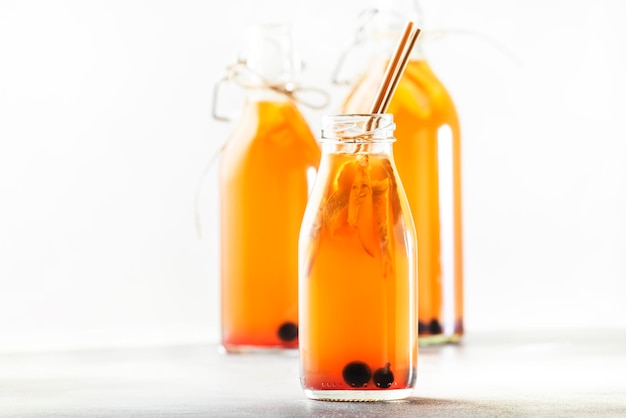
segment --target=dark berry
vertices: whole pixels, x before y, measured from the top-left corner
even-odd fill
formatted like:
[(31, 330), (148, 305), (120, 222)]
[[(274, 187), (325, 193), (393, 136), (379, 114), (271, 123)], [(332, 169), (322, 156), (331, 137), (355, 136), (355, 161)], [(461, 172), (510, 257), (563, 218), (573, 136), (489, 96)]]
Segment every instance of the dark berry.
[(377, 387), (385, 389), (390, 387), (394, 380), (394, 376), (390, 369), (390, 363), (386, 363), (385, 367), (377, 369), (374, 373), (373, 378), (374, 383)]
[(418, 334), (422, 334), (426, 332), (427, 330), (427, 325), (420, 321), (418, 321)]
[(440, 323), (435, 319), (433, 319), (429, 324), (429, 329), (430, 333), (434, 335), (443, 333), (442, 332), (442, 329)]
[(368, 365), (363, 362), (359, 361), (354, 361), (347, 364), (344, 368), (342, 374), (345, 382), (352, 387), (361, 387), (365, 385), (371, 378), (371, 370)]
[(292, 341), (297, 338), (298, 334), (298, 328), (296, 324), (292, 322), (284, 322), (278, 330), (278, 335), (280, 339), (286, 342)]

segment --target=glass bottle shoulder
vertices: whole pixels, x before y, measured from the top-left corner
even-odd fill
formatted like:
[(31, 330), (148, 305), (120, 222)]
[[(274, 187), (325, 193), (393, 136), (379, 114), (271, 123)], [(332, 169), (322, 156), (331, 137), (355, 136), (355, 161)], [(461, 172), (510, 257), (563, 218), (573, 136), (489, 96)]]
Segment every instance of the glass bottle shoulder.
[[(421, 114), (422, 113), (438, 113), (446, 117), (457, 118), (457, 112), (453, 101), (445, 86), (433, 71), (428, 61), (422, 57), (411, 58), (408, 63), (403, 76), (398, 85), (393, 98), (389, 106), (388, 112), (395, 114), (399, 111)], [(367, 104), (372, 102), (380, 79), (388, 63), (382, 59), (376, 59), (371, 62), (367, 70), (353, 86), (345, 99), (342, 110), (348, 114), (358, 110), (363, 111)]]
[(250, 159), (285, 158), (289, 157), (293, 164), (317, 165), (320, 158), (320, 151), (319, 146), (306, 120), (295, 102), (287, 98), (265, 97), (247, 98), (240, 118), (236, 122), (233, 130), (226, 143), (223, 160), (230, 165), (236, 165)]

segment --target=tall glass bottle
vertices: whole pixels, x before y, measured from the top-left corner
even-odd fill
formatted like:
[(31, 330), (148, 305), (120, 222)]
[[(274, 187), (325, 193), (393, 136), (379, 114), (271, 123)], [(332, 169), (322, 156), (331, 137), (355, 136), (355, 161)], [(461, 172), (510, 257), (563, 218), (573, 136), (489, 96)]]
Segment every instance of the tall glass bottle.
[[(453, 100), (444, 86), (431, 69), (418, 40), (387, 111), (393, 115), (397, 125), (395, 151), (397, 168), (405, 190), (414, 220), (419, 241), (418, 258), (418, 296), (419, 342), (425, 345), (459, 340), (463, 333), (463, 280), (461, 180), (461, 142), (459, 121)], [(413, 0), (388, 0), (378, 2), (372, 18), (364, 29), (369, 35), (369, 42), (373, 49), (372, 59), (367, 69), (351, 88), (342, 106), (342, 113), (362, 112), (372, 101), (394, 47), (407, 19), (420, 23), (418, 4)]]
[(392, 151), (394, 125), (392, 114), (326, 116), (322, 121), (322, 155), (319, 174), (303, 219), (299, 245), (300, 344), (301, 382), (306, 396), (315, 399), (353, 401), (402, 399), (410, 395), (416, 381), (417, 345), (415, 319), (416, 239), (414, 226), (403, 190), (396, 171)]
[(298, 330), (297, 251), (299, 228), (320, 159), (320, 147), (298, 107), (288, 93), (296, 79), (296, 67), (290, 27), (285, 24), (252, 26), (242, 62), (245, 68), (240, 69), (241, 84), (247, 86), (247, 96), (243, 111), (221, 155), (219, 174), (220, 178), (221, 272), (221, 320), (222, 346), (228, 353), (269, 349), (298, 348)]

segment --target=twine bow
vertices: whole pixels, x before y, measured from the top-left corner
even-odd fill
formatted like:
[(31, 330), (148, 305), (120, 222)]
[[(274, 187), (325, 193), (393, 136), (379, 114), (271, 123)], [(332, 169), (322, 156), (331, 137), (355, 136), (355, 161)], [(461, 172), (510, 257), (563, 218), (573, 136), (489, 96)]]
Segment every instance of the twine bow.
[[(330, 97), (328, 93), (321, 89), (312, 87), (301, 87), (292, 82), (280, 83), (273, 83), (269, 81), (257, 72), (251, 69), (245, 61), (241, 60), (227, 67), (225, 75), (215, 84), (213, 92), (212, 115), (214, 119), (222, 121), (231, 121), (230, 118), (222, 115), (218, 112), (219, 94), (222, 84), (229, 82), (233, 82), (245, 90), (262, 89), (269, 89), (285, 96), (297, 103), (306, 107), (317, 110), (325, 108), (330, 101)], [(316, 101), (315, 95), (318, 96)]]

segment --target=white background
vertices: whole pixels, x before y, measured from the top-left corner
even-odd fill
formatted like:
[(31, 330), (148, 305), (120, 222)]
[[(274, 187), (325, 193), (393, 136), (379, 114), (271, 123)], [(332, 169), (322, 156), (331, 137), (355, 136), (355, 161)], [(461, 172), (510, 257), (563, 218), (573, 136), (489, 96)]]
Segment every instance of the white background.
[[(332, 92), (334, 102), (324, 111), (304, 110), (315, 133), (321, 113), (331, 113), (345, 90), (331, 85), (331, 74), (344, 46), (349, 42), (364, 4), (361, 0), (272, 1), (232, 0), (220, 3), (205, 1), (0, 1), (0, 351), (218, 341), (219, 308), (216, 171), (210, 169), (200, 184), (206, 163), (234, 126), (211, 119), (212, 88), (239, 51), (246, 25), (260, 21), (291, 19), (306, 67), (302, 83)], [(626, 61), (626, 2), (619, 0), (570, 1), (562, 0), (421, 0), (425, 30), (448, 30), (447, 37), (423, 41), (429, 61), (456, 101), (462, 125), (467, 332), (506, 329), (626, 327)], [(194, 209), (201, 213), (200, 231), (195, 228)]]

